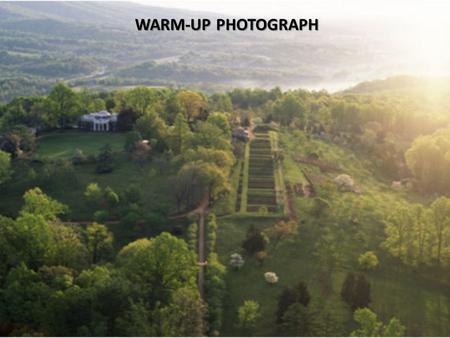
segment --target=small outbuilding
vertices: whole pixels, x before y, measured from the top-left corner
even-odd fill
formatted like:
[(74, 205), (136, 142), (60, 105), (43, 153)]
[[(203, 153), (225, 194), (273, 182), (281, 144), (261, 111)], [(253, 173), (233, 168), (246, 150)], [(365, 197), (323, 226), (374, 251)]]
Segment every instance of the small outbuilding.
[(233, 137), (241, 140), (247, 142), (249, 139), (249, 131), (242, 127), (238, 127), (233, 130), (232, 135)]

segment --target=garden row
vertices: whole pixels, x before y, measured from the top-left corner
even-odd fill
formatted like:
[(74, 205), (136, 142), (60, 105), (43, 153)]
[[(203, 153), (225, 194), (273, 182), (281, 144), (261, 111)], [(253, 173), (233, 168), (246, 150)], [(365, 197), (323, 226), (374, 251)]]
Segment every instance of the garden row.
[(271, 144), (268, 131), (255, 133), (255, 139), (251, 141), (250, 146), (248, 173), (247, 207), (247, 212), (259, 212), (264, 211), (273, 212), (277, 212), (277, 204), (275, 191), (274, 166)]

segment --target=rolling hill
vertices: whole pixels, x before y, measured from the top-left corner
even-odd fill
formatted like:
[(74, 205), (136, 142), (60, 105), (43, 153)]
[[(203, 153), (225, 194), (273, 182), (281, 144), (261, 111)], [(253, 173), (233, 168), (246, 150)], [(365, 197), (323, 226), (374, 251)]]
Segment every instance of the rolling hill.
[(325, 22), (320, 32), (293, 34), (284, 33), (214, 32), (137, 32), (134, 22), (134, 17), (207, 17), (212, 18), (218, 14), (153, 7), (124, 2), (0, 2), (0, 101), (7, 101), (18, 95), (44, 94), (55, 81), (68, 80), (72, 85), (105, 88), (142, 84), (149, 85), (191, 86), (205, 90), (230, 88), (235, 86), (258, 87), (272, 87), (276, 85), (287, 87), (305, 86), (311, 88), (322, 88), (325, 83), (327, 88), (340, 87), (370, 78), (370, 74), (382, 75), (383, 66), (375, 62), (379, 58), (380, 50), (375, 42), (370, 48), (357, 29), (350, 31), (336, 28), (335, 23)]

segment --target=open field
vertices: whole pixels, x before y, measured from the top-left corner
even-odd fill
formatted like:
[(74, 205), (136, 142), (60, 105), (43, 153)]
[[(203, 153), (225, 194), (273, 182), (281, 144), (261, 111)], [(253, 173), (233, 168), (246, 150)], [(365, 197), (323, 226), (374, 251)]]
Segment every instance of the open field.
[(125, 134), (117, 133), (94, 133), (79, 131), (65, 131), (61, 132), (54, 132), (40, 136), (36, 154), (39, 158), (58, 159), (56, 158), (67, 159), (72, 157), (76, 149), (82, 150), (85, 155), (96, 155), (102, 146), (103, 147), (106, 143), (112, 146), (113, 151), (122, 151), (125, 140)]

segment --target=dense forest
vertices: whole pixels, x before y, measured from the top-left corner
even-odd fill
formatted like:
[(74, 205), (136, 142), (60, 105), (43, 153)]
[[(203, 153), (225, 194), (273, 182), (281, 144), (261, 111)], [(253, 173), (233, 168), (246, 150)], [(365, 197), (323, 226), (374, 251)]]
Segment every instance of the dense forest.
[[(419, 79), (399, 77), (366, 83), (334, 95), (324, 91), (291, 90), (235, 89), (226, 92), (206, 93), (185, 89), (139, 87), (109, 91), (73, 88), (62, 82), (50, 87), (48, 95), (19, 96), (0, 106), (0, 248), (0, 331), (3, 335), (100, 336), (197, 336), (201, 335), (358, 336), (448, 335), (448, 296), (450, 256), (450, 142), (448, 86), (443, 82), (427, 83), (425, 91)], [(117, 133), (92, 133), (78, 129), (80, 115), (102, 110), (118, 113)], [(199, 260), (200, 241), (204, 246), (204, 261)], [(247, 130), (245, 138), (237, 131)]]

